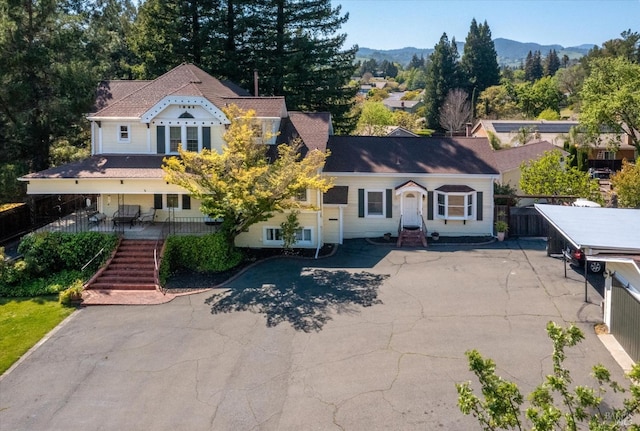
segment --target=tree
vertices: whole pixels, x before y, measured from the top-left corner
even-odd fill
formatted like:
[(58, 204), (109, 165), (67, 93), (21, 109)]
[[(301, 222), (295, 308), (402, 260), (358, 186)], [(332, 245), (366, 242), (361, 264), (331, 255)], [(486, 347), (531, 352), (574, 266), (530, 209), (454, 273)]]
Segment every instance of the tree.
[(73, 8), (71, 2), (48, 0), (29, 0), (4, 2), (0, 19), (0, 83), (0, 164), (28, 164), (28, 171), (42, 170), (49, 166), (50, 148), (55, 139), (64, 138), (75, 143), (80, 140), (81, 128), (69, 126), (80, 124), (81, 117), (90, 109), (98, 79), (93, 68), (94, 62), (84, 47), (86, 23), (82, 11)]
[(424, 58), (421, 54), (420, 58), (418, 58), (417, 54), (414, 53), (411, 60), (410, 61), (407, 68), (410, 69), (423, 69), (424, 67)]
[(517, 101), (515, 91), (513, 91), (506, 85), (490, 86), (478, 95), (477, 99), (476, 110), (476, 115), (481, 118), (494, 119), (501, 119), (516, 118), (520, 111), (517, 105)]
[(551, 196), (558, 195), (584, 197), (602, 203), (602, 198), (599, 192), (599, 186), (597, 181), (591, 180), (587, 172), (583, 172), (572, 166), (566, 166), (562, 153), (558, 150), (546, 151), (543, 156), (520, 166), (521, 173), (520, 188), (525, 194)]
[(543, 77), (543, 68), (542, 64), (540, 51), (533, 52), (529, 51), (525, 61), (525, 81), (533, 82)]
[(255, 114), (251, 111), (243, 112), (234, 106), (225, 109), (226, 116), (231, 119), (231, 124), (224, 136), (226, 144), (221, 153), (205, 150), (199, 153), (179, 149), (179, 157), (166, 158), (163, 168), (166, 174), (166, 181), (184, 188), (193, 197), (201, 201), (201, 211), (210, 217), (223, 219), (222, 230), (226, 236), (229, 247), (233, 249), (235, 237), (256, 223), (268, 220), (275, 214), (303, 206), (295, 197), (301, 192), (310, 189), (325, 191), (331, 187), (331, 180), (321, 177), (320, 171), (324, 164), (327, 154), (318, 150), (309, 151), (302, 159), (299, 143), (282, 144), (277, 147), (277, 157), (270, 164), (267, 157), (268, 146), (256, 141), (254, 134)]
[(428, 126), (436, 129), (439, 123), (438, 118), (440, 108), (443, 104), (449, 90), (460, 87), (460, 74), (458, 62), (458, 53), (456, 44), (454, 38), (450, 43), (446, 33), (443, 33), (439, 41), (435, 46), (434, 51), (430, 56), (430, 61), (427, 70), (425, 94), (424, 100), (425, 104), (425, 118)]
[(463, 54), (461, 60), (461, 68), (467, 82), (467, 92), (472, 95), (479, 94), (488, 87), (500, 84), (500, 74), (494, 42), (491, 38), (491, 32), (486, 21), (482, 24), (478, 25), (475, 19), (473, 19), (465, 42)]
[(545, 58), (543, 68), (544, 72), (544, 76), (554, 76), (560, 67), (560, 60), (555, 49), (551, 49)]
[(472, 114), (470, 102), (468, 100), (468, 94), (463, 90), (459, 88), (450, 90), (439, 112), (439, 121), (442, 128), (448, 131), (452, 137), (454, 133), (463, 130), (466, 124), (470, 122), (472, 118)]
[(409, 112), (400, 110), (397, 110), (392, 113), (393, 119), (392, 124), (396, 125), (410, 131), (415, 129), (418, 121), (418, 116)]
[(595, 135), (599, 135), (603, 126), (617, 133), (626, 134), (630, 144), (640, 151), (640, 99), (640, 64), (633, 63), (621, 57), (615, 58), (600, 58), (592, 60), (590, 73), (585, 80), (580, 94), (582, 101), (582, 110), (579, 122)]
[(630, 163), (626, 160), (623, 160), (622, 165), (622, 169), (611, 177), (611, 184), (617, 195), (618, 199), (618, 204), (620, 207), (633, 208), (640, 208), (640, 159), (638, 159), (635, 164)]
[(533, 127), (520, 127), (517, 131), (513, 138), (511, 142), (521, 146), (526, 144), (534, 139), (536, 131)]
[(383, 102), (377, 101), (366, 101), (362, 106), (362, 110), (358, 121), (358, 125), (356, 131), (357, 134), (368, 136), (382, 136), (386, 135), (386, 126), (394, 124), (392, 112), (384, 106)]
[(593, 366), (592, 375), (598, 385), (594, 388), (584, 385), (576, 386), (573, 390), (571, 372), (565, 367), (566, 349), (574, 346), (584, 339), (583, 333), (576, 326), (571, 325), (565, 329), (553, 322), (549, 322), (546, 329), (553, 346), (552, 363), (553, 369), (527, 398), (531, 405), (523, 411), (524, 398), (516, 383), (504, 379), (496, 375), (496, 365), (493, 360), (484, 358), (477, 350), (466, 351), (470, 369), (478, 379), (482, 392), (482, 399), (475, 394), (470, 382), (456, 384), (458, 395), (458, 405), (463, 415), (473, 414), (478, 420), (483, 430), (512, 429), (557, 430), (568, 430), (575, 431), (579, 429), (603, 430), (621, 430), (625, 425), (630, 425), (629, 429), (638, 429), (637, 425), (629, 424), (634, 414), (640, 412), (640, 365), (636, 364), (628, 375), (629, 379), (629, 396), (624, 399), (619, 407), (611, 407), (603, 398), (608, 388), (615, 392), (628, 391), (617, 382), (612, 380), (610, 371), (600, 364)]
[(544, 109), (551, 109), (557, 112), (560, 110), (560, 104), (564, 96), (559, 92), (557, 82), (554, 77), (543, 77), (532, 83), (527, 82), (516, 85), (515, 90), (518, 102), (518, 106), (525, 116), (529, 118), (536, 118)]

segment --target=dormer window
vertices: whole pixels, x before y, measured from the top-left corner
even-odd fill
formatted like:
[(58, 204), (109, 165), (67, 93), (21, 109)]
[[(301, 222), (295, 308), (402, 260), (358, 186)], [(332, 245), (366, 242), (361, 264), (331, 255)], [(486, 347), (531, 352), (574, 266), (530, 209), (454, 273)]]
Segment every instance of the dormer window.
[(118, 135), (117, 138), (118, 143), (130, 143), (130, 126), (128, 125), (118, 125), (117, 128)]

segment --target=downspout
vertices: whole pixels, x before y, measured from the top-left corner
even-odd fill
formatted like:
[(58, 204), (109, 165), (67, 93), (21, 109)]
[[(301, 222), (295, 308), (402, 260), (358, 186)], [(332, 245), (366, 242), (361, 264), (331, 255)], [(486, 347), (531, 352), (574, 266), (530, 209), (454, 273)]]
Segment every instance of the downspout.
[(322, 230), (322, 225), (321, 227), (323, 209), (322, 202), (321, 198), (322, 198), (321, 194), (318, 189), (316, 193), (317, 195), (317, 200), (320, 209), (316, 212), (317, 216), (317, 247), (315, 255), (315, 259), (317, 259), (320, 251), (321, 246)]

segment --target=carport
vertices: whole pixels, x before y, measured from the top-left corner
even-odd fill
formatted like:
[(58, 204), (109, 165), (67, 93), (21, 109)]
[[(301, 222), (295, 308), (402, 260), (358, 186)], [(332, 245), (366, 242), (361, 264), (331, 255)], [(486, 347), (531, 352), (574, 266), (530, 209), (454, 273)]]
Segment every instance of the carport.
[[(640, 322), (640, 228), (640, 209), (598, 208), (536, 204), (535, 208), (571, 245), (585, 254), (585, 302), (588, 302), (587, 293), (587, 272), (586, 265), (590, 261), (597, 260), (606, 263), (603, 314), (604, 321), (611, 333), (634, 361), (640, 360), (640, 333), (638, 329)], [(566, 276), (566, 259), (565, 261), (565, 278)]]
[[(604, 208), (596, 208), (539, 204), (535, 204), (536, 209), (563, 237), (570, 244), (584, 253), (586, 261), (595, 260), (600, 260), (608, 255), (640, 255), (640, 210), (636, 209)], [(587, 272), (585, 268), (585, 302), (587, 302)], [(565, 277), (566, 275), (566, 261), (565, 263)]]

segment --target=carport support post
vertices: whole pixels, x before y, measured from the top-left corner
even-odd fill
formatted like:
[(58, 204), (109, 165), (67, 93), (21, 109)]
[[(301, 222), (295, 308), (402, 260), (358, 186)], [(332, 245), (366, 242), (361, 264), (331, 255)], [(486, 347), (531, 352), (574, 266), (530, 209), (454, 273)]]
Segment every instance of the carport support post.
[(587, 281), (588, 263), (588, 259), (586, 255), (585, 256), (584, 275), (584, 301), (587, 302), (588, 302), (587, 291), (588, 285)]

